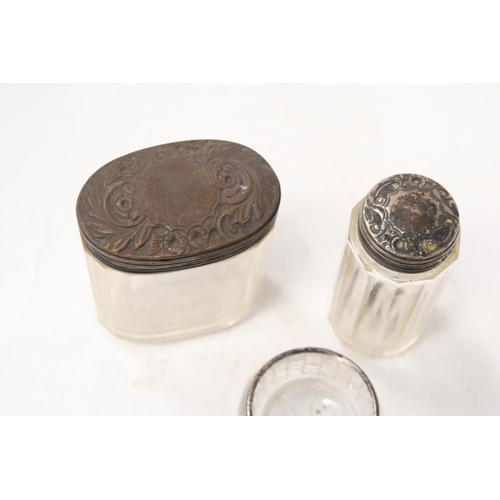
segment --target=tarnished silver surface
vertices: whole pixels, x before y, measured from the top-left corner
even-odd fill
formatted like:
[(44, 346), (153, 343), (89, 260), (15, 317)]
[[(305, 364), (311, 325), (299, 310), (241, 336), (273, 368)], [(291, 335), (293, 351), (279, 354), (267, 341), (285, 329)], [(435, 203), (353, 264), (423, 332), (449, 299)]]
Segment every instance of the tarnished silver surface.
[(112, 267), (125, 271), (143, 273), (169, 271), (204, 265), (231, 257), (255, 245), (272, 229), (280, 201), (280, 186), (274, 171), (261, 156), (249, 148), (232, 142), (213, 140), (196, 140), (166, 144), (138, 151), (112, 161), (93, 174), (83, 187), (77, 202), (77, 216), (83, 241), (88, 250), (99, 260)]
[(376, 185), (368, 194), (364, 200), (358, 223), (360, 239), (367, 252), (378, 262), (394, 270), (411, 273), (422, 272), (435, 267), (447, 257), (453, 248), (460, 231), (459, 213), (454, 199), (440, 184), (426, 177), (415, 174), (398, 174), (385, 179)]

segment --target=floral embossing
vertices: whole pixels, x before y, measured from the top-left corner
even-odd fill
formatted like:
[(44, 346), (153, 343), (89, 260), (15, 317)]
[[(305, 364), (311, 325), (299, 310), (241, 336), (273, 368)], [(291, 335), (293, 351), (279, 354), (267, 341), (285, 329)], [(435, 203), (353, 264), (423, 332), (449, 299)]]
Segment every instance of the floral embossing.
[[(273, 201), (267, 193), (267, 183), (277, 185), (277, 181), (271, 169), (261, 157), (244, 146), (220, 141), (192, 141), (161, 146), (128, 155), (103, 167), (100, 177), (90, 179), (80, 198), (80, 210), (86, 214), (82, 228), (98, 247), (108, 252), (130, 256), (157, 259), (195, 254), (224, 244), (255, 229)], [(165, 220), (158, 220), (154, 212), (146, 209), (147, 203), (141, 197), (141, 179), (151, 166), (164, 164), (168, 167), (168, 161), (186, 158), (197, 163), (201, 169), (209, 169), (218, 193), (211, 213), (206, 214), (188, 227), (173, 226)], [(248, 168), (252, 164), (257, 167)]]
[(459, 228), (458, 213), (454, 200), (441, 186), (431, 179), (415, 174), (401, 174), (390, 177), (379, 183), (367, 196), (363, 205), (363, 219), (371, 237), (376, 241), (378, 246), (395, 255), (427, 258), (426, 257), (446, 250), (456, 237)]

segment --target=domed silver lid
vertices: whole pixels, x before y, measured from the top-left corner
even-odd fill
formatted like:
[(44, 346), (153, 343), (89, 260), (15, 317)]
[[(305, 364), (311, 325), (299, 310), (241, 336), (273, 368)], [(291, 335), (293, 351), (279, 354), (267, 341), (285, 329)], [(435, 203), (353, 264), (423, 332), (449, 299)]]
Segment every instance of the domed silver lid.
[(368, 194), (363, 202), (358, 221), (360, 239), (367, 252), (378, 262), (387, 267), (398, 271), (411, 273), (422, 272), (433, 268), (443, 261), (452, 250), (460, 231), (459, 213), (454, 199), (440, 184), (424, 176), (415, 174), (399, 174), (387, 178), (376, 185)]

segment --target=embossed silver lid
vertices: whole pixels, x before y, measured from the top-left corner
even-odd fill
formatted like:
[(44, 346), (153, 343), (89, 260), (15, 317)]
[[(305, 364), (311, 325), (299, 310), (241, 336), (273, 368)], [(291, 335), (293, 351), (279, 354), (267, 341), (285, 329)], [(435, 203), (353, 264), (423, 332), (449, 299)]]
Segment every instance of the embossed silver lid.
[(141, 150), (116, 159), (105, 165), (92, 175), (81, 190), (77, 203), (77, 217), (83, 242), (89, 252), (105, 264), (124, 271), (142, 273), (171, 271), (204, 265), (231, 257), (258, 243), (273, 227), (280, 201), (280, 188), (278, 179), (269, 164), (256, 152), (240, 144), (216, 140), (193, 140), (162, 145)]
[(360, 239), (367, 252), (378, 262), (393, 270), (410, 273), (422, 272), (433, 268), (442, 262), (451, 252), (460, 232), (459, 213), (454, 199), (440, 184), (424, 176), (415, 174), (399, 174), (384, 179), (373, 188), (364, 199), (358, 222)]

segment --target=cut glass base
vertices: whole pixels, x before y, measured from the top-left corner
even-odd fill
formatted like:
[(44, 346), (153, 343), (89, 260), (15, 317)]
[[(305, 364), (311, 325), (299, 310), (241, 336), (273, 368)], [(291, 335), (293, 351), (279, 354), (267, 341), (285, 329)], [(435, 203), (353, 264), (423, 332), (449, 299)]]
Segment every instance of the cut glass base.
[(378, 415), (378, 402), (371, 383), (359, 367), (343, 356), (325, 349), (313, 348), (305, 348), (286, 352), (273, 359), (262, 368), (251, 383), (247, 396), (240, 414), (251, 416), (337, 416)]

